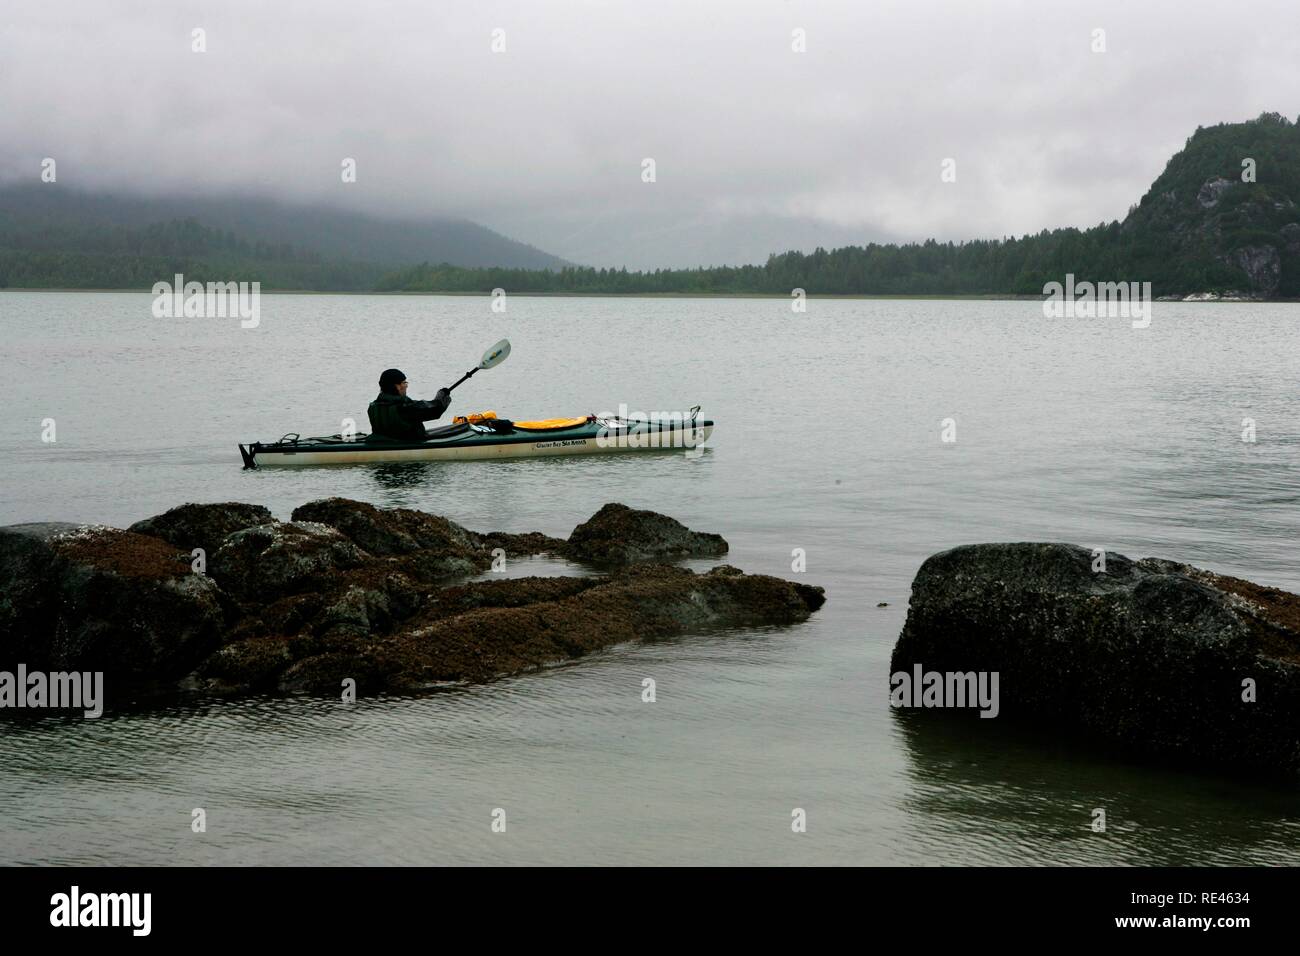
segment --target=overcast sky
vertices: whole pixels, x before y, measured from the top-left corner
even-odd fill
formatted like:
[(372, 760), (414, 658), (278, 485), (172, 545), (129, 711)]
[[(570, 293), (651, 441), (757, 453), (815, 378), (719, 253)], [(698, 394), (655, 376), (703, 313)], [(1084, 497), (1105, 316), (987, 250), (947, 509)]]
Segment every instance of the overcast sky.
[[(386, 215), (459, 215), (571, 260), (635, 268), (761, 261), (770, 251), (876, 240), (993, 237), (1121, 218), (1196, 127), (1278, 111), (1294, 120), (1300, 109), (1300, 0), (1067, 2), (1056, 0), (514, 0), (357, 0), (169, 0), (167, 4), (113, 0), (13, 1), (0, 14), (0, 179), (38, 179), (42, 157), (57, 159), (59, 183), (98, 190), (244, 192), (343, 205)], [(341, 183), (342, 158), (357, 159), (357, 183)], [(194, 28), (206, 30), (207, 53), (191, 52)], [(655, 159), (657, 182), (642, 183), (642, 160)], [(940, 181), (945, 158), (956, 160), (956, 183)], [(1094, 29), (1105, 29), (1106, 53), (1092, 52)], [(791, 50), (796, 28), (806, 31), (806, 53)], [(492, 52), (493, 29), (504, 30), (506, 52)]]

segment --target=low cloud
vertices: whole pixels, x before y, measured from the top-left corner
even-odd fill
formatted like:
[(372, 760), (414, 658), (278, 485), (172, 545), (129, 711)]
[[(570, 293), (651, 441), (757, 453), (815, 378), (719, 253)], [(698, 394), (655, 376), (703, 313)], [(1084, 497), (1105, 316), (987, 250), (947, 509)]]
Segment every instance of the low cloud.
[[(1229, 8), (1204, 2), (1100, 2), (1075, 10), (1033, 2), (737, 0), (640, 5), (548, 0), (431, 4), (424, 2), (172, 2), (163, 7), (65, 0), (11, 7), (0, 35), (0, 178), (36, 179), (43, 156), (59, 160), (59, 183), (107, 191), (244, 192), (359, 208), (381, 214), (463, 216), (563, 257), (600, 265), (647, 267), (750, 261), (791, 246), (901, 239), (989, 237), (1120, 218), (1197, 126), (1250, 118), (1265, 110), (1300, 113), (1300, 75), (1296, 71), (1300, 10), (1292, 0), (1270, 0)], [(340, 162), (357, 159), (357, 183), (341, 183)], [(206, 31), (207, 53), (190, 52), (195, 28)], [(939, 180), (945, 158), (956, 160), (956, 183)], [(794, 29), (806, 30), (807, 53), (791, 51)], [(656, 183), (641, 181), (641, 162), (656, 161)], [(493, 29), (504, 30), (505, 53), (491, 52)], [(1105, 29), (1106, 53), (1092, 52), (1095, 29)]]

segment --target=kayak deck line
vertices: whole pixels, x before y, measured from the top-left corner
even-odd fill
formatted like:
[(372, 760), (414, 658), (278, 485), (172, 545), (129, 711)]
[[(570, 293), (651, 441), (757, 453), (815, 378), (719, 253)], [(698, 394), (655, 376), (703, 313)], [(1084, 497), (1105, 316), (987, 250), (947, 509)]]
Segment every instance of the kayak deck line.
[(463, 421), (429, 431), (425, 441), (399, 441), (362, 434), (304, 437), (291, 432), (275, 442), (238, 444), (245, 470), (268, 466), (299, 466), (308, 465), (540, 457), (647, 450), (698, 449), (710, 438), (715, 423), (698, 419), (699, 406), (692, 407), (689, 417), (631, 419), (587, 417), (563, 420), (567, 424), (557, 427), (529, 428), (504, 420)]

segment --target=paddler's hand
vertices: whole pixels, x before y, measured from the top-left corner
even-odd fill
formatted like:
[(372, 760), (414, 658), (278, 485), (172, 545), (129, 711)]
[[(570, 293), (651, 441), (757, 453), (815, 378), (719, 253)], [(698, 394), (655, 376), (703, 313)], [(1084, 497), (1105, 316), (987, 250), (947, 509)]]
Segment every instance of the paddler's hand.
[(451, 394), (446, 387), (439, 389), (436, 395), (436, 400), (445, 405), (449, 405), (451, 400)]

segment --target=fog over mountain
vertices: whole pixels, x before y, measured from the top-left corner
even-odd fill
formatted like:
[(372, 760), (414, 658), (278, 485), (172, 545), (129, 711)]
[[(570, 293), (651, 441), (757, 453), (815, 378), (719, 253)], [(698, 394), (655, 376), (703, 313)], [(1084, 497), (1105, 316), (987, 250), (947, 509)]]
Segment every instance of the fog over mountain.
[(0, 188), (0, 246), (8, 237), (21, 237), (28, 247), (55, 249), (68, 247), (69, 239), (118, 227), (134, 228), (192, 218), (208, 228), (229, 232), (243, 240), (279, 246), (285, 244), (331, 259), (386, 265), (427, 262), (469, 266), (496, 265), (536, 269), (559, 268), (568, 263), (535, 248), (508, 239), (469, 221), (431, 216), (390, 220), (326, 205), (297, 203), (235, 195), (221, 197), (201, 195), (151, 197), (146, 195), (89, 193), (64, 185), (14, 183)]
[[(0, 40), (0, 182), (38, 182), (43, 157), (57, 159), (58, 185), (113, 194), (258, 196), (406, 219), (466, 219), (571, 262), (637, 268), (757, 262), (770, 252), (876, 241), (994, 237), (1121, 218), (1197, 126), (1277, 110), (1300, 113), (1300, 8), (1291, 0), (1262, 0), (1225, 7), (1204, 2), (1099, 2), (1084, 8), (1011, 0), (995, 3), (820, 0), (667, 0), (651, 5), (545, 0), (464, 3), (229, 0), (219, 5), (181, 0), (158, 6), (66, 0), (57, 4), (10, 4)], [(341, 181), (343, 159), (356, 159), (357, 182)], [(941, 162), (954, 158), (957, 182), (941, 182)], [(641, 179), (644, 159), (655, 160), (655, 182)], [(194, 29), (202, 29), (207, 52), (192, 52)], [(793, 51), (794, 30), (804, 30), (806, 52)], [(1105, 52), (1094, 52), (1096, 30), (1104, 30)]]

